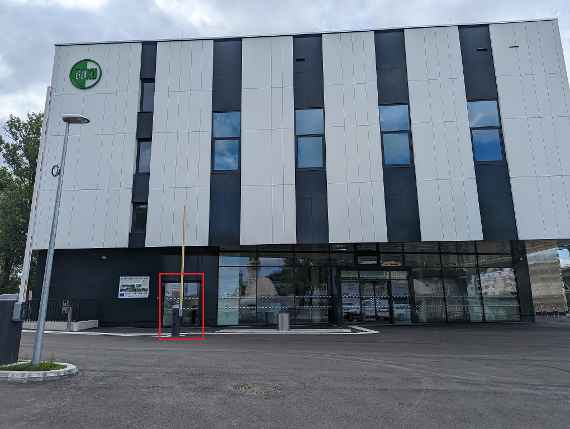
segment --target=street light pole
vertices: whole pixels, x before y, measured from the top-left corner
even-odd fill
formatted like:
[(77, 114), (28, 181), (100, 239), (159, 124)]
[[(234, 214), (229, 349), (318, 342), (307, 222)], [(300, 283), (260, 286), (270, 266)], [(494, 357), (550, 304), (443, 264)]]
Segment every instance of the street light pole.
[(53, 260), (56, 235), (61, 198), (64, 171), (68, 141), (70, 124), (84, 124), (89, 123), (89, 119), (81, 115), (73, 114), (62, 115), (62, 119), (65, 123), (65, 130), (60, 165), (53, 165), (51, 173), (54, 177), (58, 177), (58, 181), (53, 213), (50, 235), (42, 287), (41, 297), (36, 330), (32, 360), (33, 365), (40, 364), (46, 317)]

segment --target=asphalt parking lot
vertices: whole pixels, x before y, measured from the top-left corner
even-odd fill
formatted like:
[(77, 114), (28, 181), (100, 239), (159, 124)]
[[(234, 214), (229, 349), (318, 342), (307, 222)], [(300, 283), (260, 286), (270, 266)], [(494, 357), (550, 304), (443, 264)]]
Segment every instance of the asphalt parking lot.
[[(151, 337), (120, 337), (47, 334), (45, 356), (77, 364), (80, 369), (79, 376), (41, 384), (0, 384), (0, 428), (227, 428), (365, 428), (570, 428), (570, 325), (536, 324), (418, 327), (386, 327), (375, 335), (210, 335), (205, 342), (160, 342)], [(33, 334), (23, 333), (22, 357), (30, 357)]]

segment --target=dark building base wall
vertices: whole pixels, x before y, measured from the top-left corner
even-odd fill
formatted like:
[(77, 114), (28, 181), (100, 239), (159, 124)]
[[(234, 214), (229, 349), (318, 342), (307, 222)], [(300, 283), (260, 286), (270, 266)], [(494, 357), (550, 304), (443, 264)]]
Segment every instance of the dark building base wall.
[[(155, 327), (157, 322), (158, 288), (158, 276), (160, 272), (180, 272), (180, 248), (144, 248), (138, 249), (59, 250), (55, 253), (48, 311), (48, 319), (52, 320), (61, 318), (61, 302), (66, 298), (74, 304), (74, 311), (79, 312), (81, 319), (98, 319), (102, 326), (142, 326)], [(216, 321), (217, 298), (218, 254), (216, 249), (205, 248), (188, 249), (185, 261), (185, 272), (205, 272), (205, 321), (207, 325), (214, 325)], [(149, 298), (118, 299), (119, 280), (121, 276), (149, 276)], [(37, 274), (32, 285), (32, 300), (38, 300), (41, 294), (41, 285), (44, 271), (46, 252), (41, 250), (38, 254)]]

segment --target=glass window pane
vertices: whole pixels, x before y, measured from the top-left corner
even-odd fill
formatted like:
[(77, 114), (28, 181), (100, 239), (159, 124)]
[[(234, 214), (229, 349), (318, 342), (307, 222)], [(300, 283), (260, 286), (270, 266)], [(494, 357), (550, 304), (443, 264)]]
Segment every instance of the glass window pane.
[(479, 241), (476, 243), (477, 247), (477, 252), (480, 253), (503, 254), (511, 255), (511, 246), (509, 241), (490, 241), (486, 240), (484, 241)]
[(405, 253), (405, 260), (406, 266), (415, 267), (440, 267), (440, 258), (439, 254), (417, 254)]
[(316, 266), (329, 265), (330, 262), (328, 253), (301, 253), (295, 252), (295, 263), (301, 266)]
[(240, 112), (213, 112), (213, 138), (228, 137), (240, 137)]
[(478, 255), (479, 267), (496, 267), (503, 268), (512, 266), (512, 259), (511, 255), (507, 255), (503, 254), (502, 255), (496, 254), (498, 255), (483, 254), (485, 255)]
[(147, 204), (134, 204), (133, 209), (133, 232), (143, 232), (146, 230), (147, 208)]
[(324, 115), (322, 109), (304, 109), (300, 110), (295, 110), (295, 119), (296, 135), (317, 134), (323, 134), (324, 130)]
[(432, 269), (427, 270), (417, 269), (413, 269), (412, 272), (415, 297), (416, 313), (419, 322), (445, 321), (445, 309), (443, 293), (443, 284), (440, 271)]
[(374, 265), (378, 264), (378, 259), (376, 255), (361, 255), (357, 257), (357, 263), (361, 265)]
[(383, 142), (384, 164), (387, 165), (409, 165), (411, 161), (411, 156), (410, 151), (408, 133), (397, 133), (395, 134), (383, 134)]
[(154, 108), (154, 98), (155, 82), (142, 82), (142, 92), (141, 101), (142, 99), (141, 106), (142, 112), (153, 112)]
[(385, 132), (390, 131), (402, 131), (409, 130), (409, 120), (408, 105), (394, 105), (390, 106), (379, 106), (380, 124), (381, 131)]
[(297, 168), (319, 168), (323, 166), (322, 137), (297, 137)]
[(139, 147), (138, 161), (137, 170), (138, 173), (149, 173), (150, 171), (151, 146), (151, 141), (139, 141), (138, 145)]
[(223, 171), (238, 170), (239, 166), (239, 148), (240, 140), (214, 140), (214, 162), (213, 169), (216, 171)]
[(404, 253), (439, 253), (439, 242), (405, 242), (404, 245)]
[(245, 266), (256, 265), (256, 260), (255, 255), (247, 256), (249, 255), (239, 254), (233, 255), (229, 254), (225, 255), (220, 255), (219, 264), (221, 266)]
[(220, 267), (219, 272), (218, 313), (218, 325), (236, 325), (240, 323), (245, 323), (255, 320), (256, 308), (256, 269), (253, 267)]
[(329, 293), (328, 282), (329, 273), (328, 269), (321, 267), (309, 267), (305, 268), (298, 268), (295, 270), (296, 282), (296, 294), (292, 319), (293, 323), (299, 324), (304, 323), (321, 323), (328, 322), (328, 318), (329, 312), (332, 306), (331, 297)]
[(473, 146), (474, 156), (476, 161), (497, 161), (502, 160), (501, 142), (500, 135), (498, 130), (472, 130)]
[(257, 321), (266, 324), (276, 324), (279, 312), (284, 311), (294, 308), (295, 300), (294, 268), (282, 265), (282, 267), (259, 267), (257, 273)]
[(468, 112), (470, 127), (474, 128), (477, 127), (491, 127), (495, 126), (499, 128), (500, 124), (499, 115), (496, 101), (476, 101), (472, 102), (468, 102)]
[(399, 267), (403, 266), (403, 259), (402, 254), (390, 253), (382, 253), (380, 256), (380, 262), (381, 266), (386, 267)]
[(446, 297), (448, 321), (482, 321), (481, 292), (479, 284), (477, 271), (474, 267), (470, 269), (461, 269), (453, 270), (449, 269), (444, 271), (444, 280)]
[(487, 321), (495, 321), (499, 320), (506, 321), (519, 320), (520, 318), (515, 276), (512, 268), (489, 268), (480, 270), (481, 286), (484, 303), (484, 312)]

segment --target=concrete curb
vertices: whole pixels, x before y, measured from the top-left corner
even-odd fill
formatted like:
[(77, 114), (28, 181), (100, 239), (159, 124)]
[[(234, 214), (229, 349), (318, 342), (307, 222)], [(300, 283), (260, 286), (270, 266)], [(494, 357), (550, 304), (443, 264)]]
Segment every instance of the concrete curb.
[[(65, 366), (64, 368), (56, 370), (46, 371), (20, 371), (0, 370), (0, 381), (17, 382), (23, 383), (30, 382), (37, 382), (54, 380), (68, 376), (76, 375), (78, 372), (78, 368), (72, 364), (60, 362), (53, 362)], [(21, 361), (17, 363), (27, 362), (25, 361)]]

